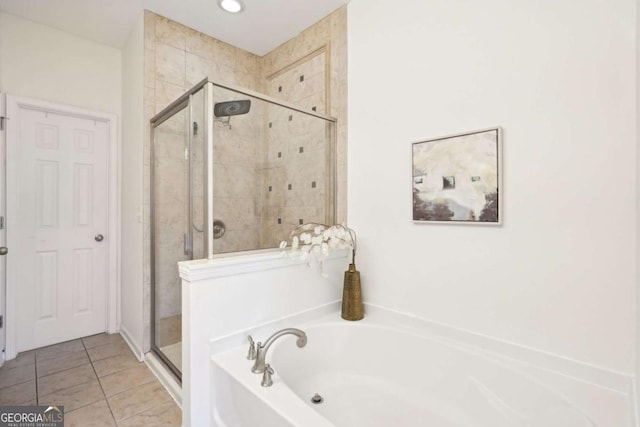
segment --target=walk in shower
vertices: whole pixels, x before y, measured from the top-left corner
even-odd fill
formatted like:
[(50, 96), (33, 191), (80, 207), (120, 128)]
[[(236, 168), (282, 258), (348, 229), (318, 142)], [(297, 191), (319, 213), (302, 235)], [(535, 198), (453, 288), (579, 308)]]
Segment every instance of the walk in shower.
[(179, 378), (181, 370), (181, 284), (177, 263), (186, 260), (212, 258), (225, 253), (274, 248), (298, 225), (309, 222), (335, 223), (335, 119), (253, 92), (204, 80), (151, 119), (151, 263), (152, 311), (151, 348)]

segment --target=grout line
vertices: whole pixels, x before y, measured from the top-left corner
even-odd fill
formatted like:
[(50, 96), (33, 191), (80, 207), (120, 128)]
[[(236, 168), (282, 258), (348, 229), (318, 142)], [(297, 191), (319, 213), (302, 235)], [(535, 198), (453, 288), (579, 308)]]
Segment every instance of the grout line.
[(143, 387), (155, 383), (156, 386), (160, 386), (163, 392), (167, 394), (169, 400), (165, 402), (159, 402), (145, 409), (139, 411), (127, 416), (119, 421), (123, 422), (129, 419), (142, 414), (151, 410), (170, 403), (177, 405), (162, 383), (158, 379), (154, 377), (153, 381), (133, 387), (115, 394), (110, 397), (114, 397)]
[[(79, 410), (95, 404), (100, 402), (103, 400), (99, 400), (94, 402), (93, 402), (77, 407), (74, 409), (70, 411), (66, 411), (65, 409), (65, 416), (69, 414), (70, 413), (75, 412)], [(106, 403), (106, 399), (102, 399), (105, 401)], [(108, 405), (108, 402), (107, 403)], [(114, 420), (115, 422), (115, 419)]]
[[(4, 390), (4, 389), (16, 386), (25, 384), (31, 381), (35, 381), (37, 380), (37, 376), (33, 379), (31, 379), (17, 383), (8, 385), (6, 386), (0, 387), (0, 390)], [(34, 376), (35, 374), (35, 363), (34, 365)], [(1, 372), (0, 370), (0, 376), (1, 374), (2, 370)], [(27, 366), (23, 366), (21, 367), (25, 367)], [(17, 368), (13, 368), (11, 369), (15, 369)]]
[(117, 422), (109, 401), (107, 397), (102, 384), (99, 377), (98, 378), (97, 372), (93, 363), (93, 361), (89, 355), (84, 340), (81, 340), (84, 349), (87, 354), (87, 356), (89, 359), (92, 369), (93, 370), (104, 397), (104, 401), (105, 401), (108, 407), (114, 423), (117, 427)]
[[(60, 373), (65, 372), (70, 370), (79, 368), (88, 364), (92, 362), (90, 360), (89, 358), (89, 362), (85, 363), (72, 367), (64, 369), (45, 375), (42, 377), (39, 378), (46, 378), (52, 375), (55, 375)], [(37, 368), (36, 371), (36, 379), (38, 378), (37, 375)]]
[[(99, 378), (103, 378), (114, 374), (119, 373), (132, 368), (136, 367), (138, 365), (135, 365), (131, 366), (121, 367), (114, 371), (107, 374), (105, 374), (101, 377), (97, 377)], [(116, 355), (118, 356), (113, 356), (108, 358), (102, 359), (95, 361), (95, 363), (100, 362), (117, 357), (124, 356), (122, 355)], [(136, 359), (136, 363), (141, 364), (145, 362), (141, 362)], [(93, 366), (93, 361), (92, 364)]]
[(0, 390), (1, 391), (6, 389), (9, 388), (21, 385), (23, 385), (29, 382), (34, 381), (37, 379), (32, 379), (30, 380), (29, 380), (6, 386), (1, 387)]
[[(88, 364), (89, 363), (83, 364), (70, 368), (61, 370), (47, 375), (41, 378), (46, 378), (49, 376), (64, 372), (84, 366)], [(88, 384), (93, 381), (87, 381), (87, 382), (75, 385), (62, 389), (53, 391), (49, 394), (55, 394), (70, 388)], [(40, 396), (37, 387), (37, 370), (36, 373), (36, 393), (38, 401), (37, 403), (40, 404), (39, 400)], [(81, 337), (80, 340), (82, 344), (85, 354), (89, 360), (90, 364), (90, 359), (87, 352)], [(72, 412), (76, 410), (95, 403), (97, 402), (92, 402), (87, 404), (74, 409), (74, 410), (68, 412)], [(82, 350), (78, 350), (74, 352), (79, 352)], [(36, 367), (37, 365), (37, 356), (36, 358)], [(96, 373), (96, 381), (98, 379)], [(45, 359), (48, 360), (53, 360), (51, 359)]]
[[(58, 394), (66, 391), (72, 388), (84, 386), (93, 383), (93, 380), (91, 380), (86, 382), (72, 385), (61, 389), (57, 389), (49, 393), (50, 394)], [(43, 398), (48, 395), (42, 395)], [(87, 405), (82, 405), (85, 406)]]

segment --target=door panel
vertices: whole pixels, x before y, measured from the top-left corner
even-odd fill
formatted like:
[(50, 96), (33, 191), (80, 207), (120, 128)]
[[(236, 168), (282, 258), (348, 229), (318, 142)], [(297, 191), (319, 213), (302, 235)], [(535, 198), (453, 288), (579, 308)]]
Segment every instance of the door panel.
[(16, 351), (22, 351), (106, 331), (106, 267), (107, 241), (97, 241), (94, 236), (107, 233), (107, 174), (108, 126), (105, 122), (20, 107), (18, 113), (17, 159), (8, 159), (17, 162), (17, 217), (13, 226), (17, 227), (17, 240), (12, 259), (16, 264), (16, 308), (17, 320)]

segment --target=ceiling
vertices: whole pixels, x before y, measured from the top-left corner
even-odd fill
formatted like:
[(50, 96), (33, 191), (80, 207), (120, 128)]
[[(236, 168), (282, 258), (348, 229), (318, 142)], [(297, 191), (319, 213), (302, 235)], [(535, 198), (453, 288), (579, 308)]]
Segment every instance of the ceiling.
[(0, 10), (15, 15), (117, 48), (121, 48), (143, 9), (147, 9), (221, 40), (261, 56), (298, 34), (336, 9), (346, 4), (350, 0), (242, 0), (246, 9), (240, 14), (229, 14), (218, 7), (217, 0), (0, 0)]

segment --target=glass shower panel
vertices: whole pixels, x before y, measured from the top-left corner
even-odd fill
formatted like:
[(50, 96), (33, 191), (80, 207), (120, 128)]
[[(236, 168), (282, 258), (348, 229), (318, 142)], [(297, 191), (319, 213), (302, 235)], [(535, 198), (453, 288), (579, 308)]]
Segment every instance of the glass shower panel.
[[(229, 116), (214, 117), (213, 130), (213, 175), (214, 253), (242, 251), (258, 248), (260, 235), (256, 201), (259, 188), (259, 177), (257, 167), (261, 146), (260, 142), (262, 119), (262, 107), (259, 100), (228, 89), (214, 87), (214, 103), (220, 101), (219, 106), (222, 102), (239, 101), (250, 101), (250, 109), (248, 113)], [(235, 104), (224, 104), (233, 110)]]
[(153, 223), (153, 253), (154, 329), (153, 346), (162, 353), (175, 370), (180, 371), (181, 362), (181, 280), (179, 276), (177, 262), (191, 259), (189, 248), (189, 164), (187, 153), (189, 137), (189, 109), (185, 107), (154, 128), (153, 155), (153, 197), (152, 201)]
[[(307, 222), (334, 223), (334, 171), (333, 167), (334, 122), (263, 98), (253, 97), (239, 91), (214, 85), (213, 94), (214, 111), (229, 108), (235, 115), (214, 117), (213, 148), (213, 212), (216, 223), (224, 225), (224, 234), (214, 235), (213, 254), (220, 253), (279, 247), (280, 241), (285, 240), (296, 226)], [(244, 101), (250, 101), (250, 109), (246, 111)]]

